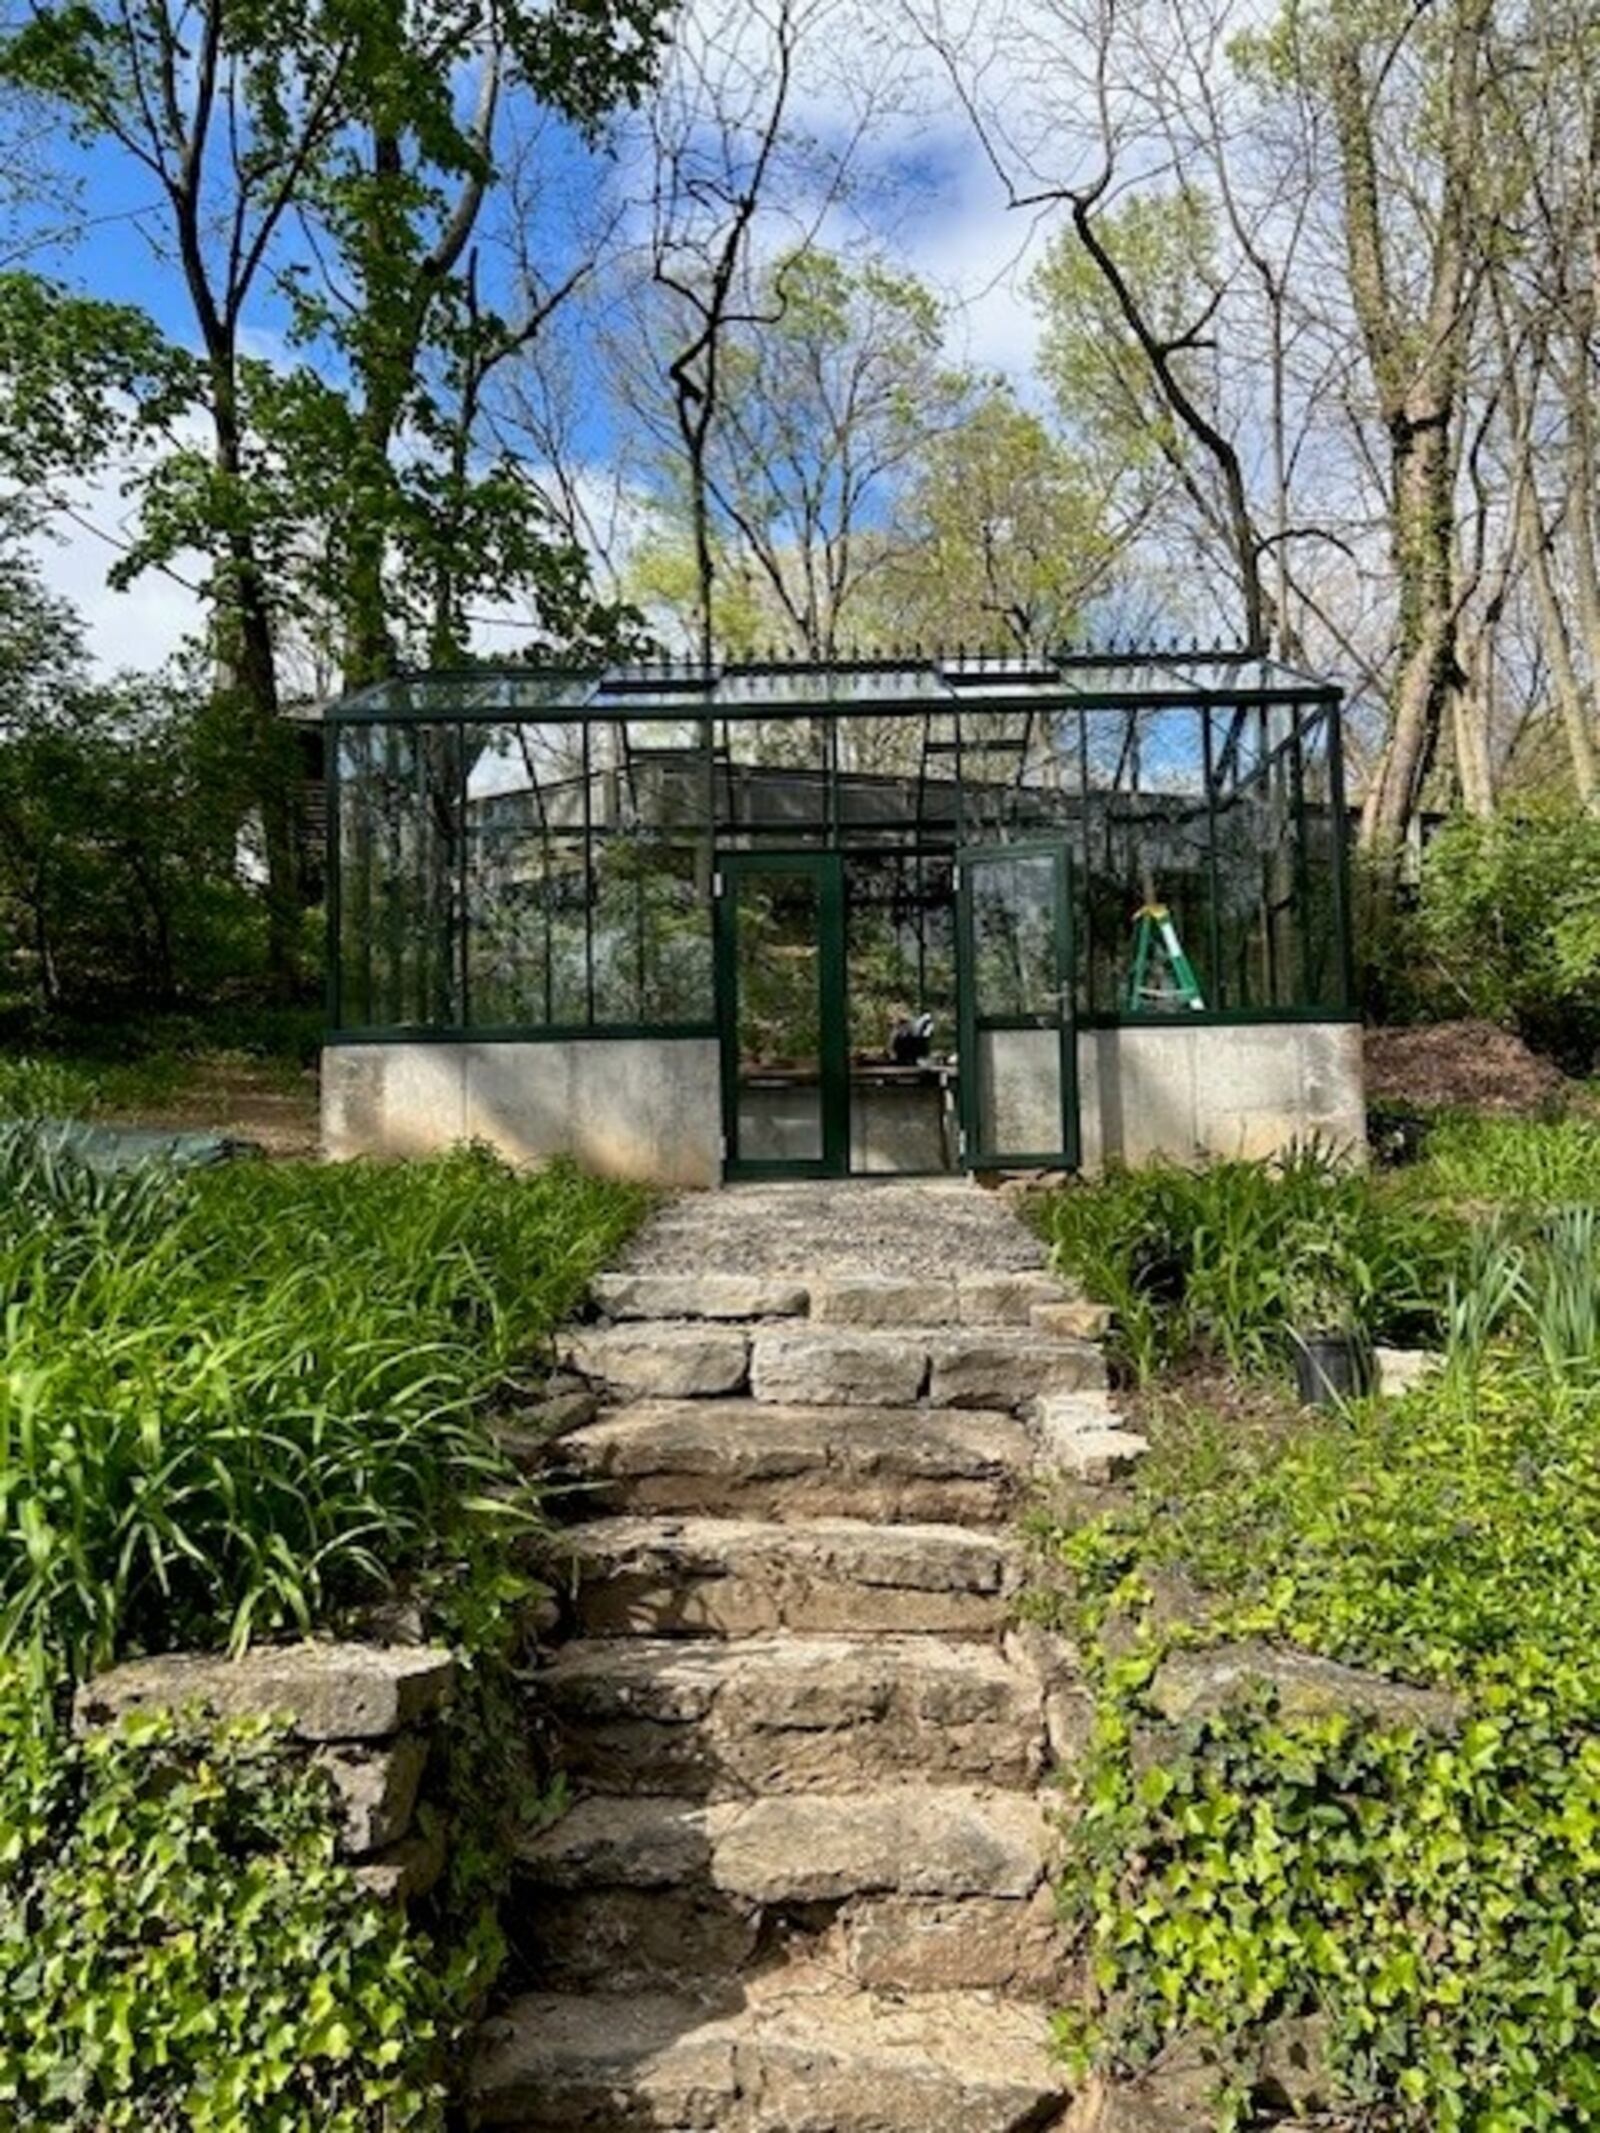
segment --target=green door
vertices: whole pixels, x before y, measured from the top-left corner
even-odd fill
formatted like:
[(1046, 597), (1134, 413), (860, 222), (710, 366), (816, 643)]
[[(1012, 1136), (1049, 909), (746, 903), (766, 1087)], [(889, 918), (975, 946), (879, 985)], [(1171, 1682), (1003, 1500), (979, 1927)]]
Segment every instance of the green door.
[(960, 1034), (959, 1069), (964, 1152), (967, 1168), (1077, 1168), (1079, 1143), (1069, 854), (1061, 842), (1027, 841), (963, 851), (958, 858), (957, 964)]
[(720, 857), (717, 886), (718, 1008), (721, 1028), (725, 1170), (729, 1177), (822, 1176), (846, 1172), (849, 1141), (842, 860), (838, 854), (739, 853)]

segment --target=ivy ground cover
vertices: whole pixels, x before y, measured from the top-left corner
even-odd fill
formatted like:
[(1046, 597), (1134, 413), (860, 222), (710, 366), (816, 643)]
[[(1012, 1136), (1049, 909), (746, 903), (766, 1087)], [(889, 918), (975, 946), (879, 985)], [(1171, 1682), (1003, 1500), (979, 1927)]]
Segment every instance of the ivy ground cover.
[[(1063, 2018), (1063, 2040), (1080, 2063), (1126, 2074), (1148, 2067), (1180, 2037), (1210, 2058), (1215, 2123), (1249, 2121), (1264, 2040), (1285, 2021), (1315, 2021), (1338, 2123), (1499, 2133), (1600, 2125), (1600, 1512), (1600, 1258), (1592, 1209), (1541, 1206), (1529, 1186), (1547, 1174), (1571, 1182), (1579, 1155), (1542, 1127), (1477, 1134), (1458, 1123), (1441, 1141), (1438, 1172), (1348, 1185), (1371, 1198), (1361, 1223), (1452, 1214), (1443, 1178), (1475, 1201), (1479, 1228), (1433, 1301), (1446, 1367), (1409, 1396), (1250, 1432), (1196, 1408), (1172, 1413), (1132, 1494), (1102, 1516), (1061, 1513), (1040, 1522), (1047, 1573), (1037, 1604), (1077, 1634), (1095, 1687), (1096, 1737), (1082, 1765), (1065, 1775), (1078, 1805), (1062, 1902), (1094, 1980), (1088, 2004)], [(1456, 1692), (1460, 1722), (1441, 1731), (1337, 1711), (1297, 1717), (1263, 1691), (1252, 1704), (1174, 1728), (1158, 1719), (1151, 1686), (1165, 1654), (1244, 1639), (1321, 1655), (1376, 1673)], [(1496, 1219), (1492, 1183), (1516, 1203)]]

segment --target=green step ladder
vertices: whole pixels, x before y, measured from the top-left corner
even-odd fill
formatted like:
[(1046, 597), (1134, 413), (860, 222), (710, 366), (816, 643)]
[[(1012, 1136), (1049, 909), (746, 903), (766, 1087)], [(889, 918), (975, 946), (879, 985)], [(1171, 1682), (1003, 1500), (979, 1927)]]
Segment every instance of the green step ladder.
[[(1204, 1012), (1205, 1002), (1197, 975), (1183, 947), (1168, 907), (1160, 902), (1147, 902), (1135, 915), (1134, 957), (1127, 998), (1127, 1010), (1133, 1014), (1150, 1008), (1167, 1009), (1178, 1002), (1191, 1011)], [(1162, 984), (1153, 983), (1153, 967), (1164, 956), (1168, 980)]]

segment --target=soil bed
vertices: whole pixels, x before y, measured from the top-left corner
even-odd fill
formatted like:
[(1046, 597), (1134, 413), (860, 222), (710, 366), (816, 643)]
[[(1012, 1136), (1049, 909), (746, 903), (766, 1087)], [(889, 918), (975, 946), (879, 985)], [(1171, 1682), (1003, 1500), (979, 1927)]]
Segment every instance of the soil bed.
[(1522, 1115), (1560, 1110), (1579, 1095), (1582, 1085), (1570, 1080), (1553, 1063), (1532, 1052), (1520, 1038), (1485, 1020), (1463, 1020), (1438, 1024), (1368, 1030), (1365, 1041), (1367, 1096), (1370, 1104)]

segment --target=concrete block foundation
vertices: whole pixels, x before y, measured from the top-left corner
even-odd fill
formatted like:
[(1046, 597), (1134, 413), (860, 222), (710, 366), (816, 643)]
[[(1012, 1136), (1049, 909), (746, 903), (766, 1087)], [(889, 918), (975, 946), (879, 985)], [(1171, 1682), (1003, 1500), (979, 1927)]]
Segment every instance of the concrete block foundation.
[(1318, 1022), (1232, 1025), (1174, 1023), (1171, 1027), (1143, 1025), (1081, 1032), (1078, 1043), (1082, 1168), (1093, 1173), (1110, 1160), (1135, 1165), (1152, 1159), (1263, 1158), (1315, 1136), (1360, 1158), (1366, 1145), (1362, 1031), (1355, 1023)]
[(540, 1042), (433, 1043), (401, 1041), (328, 1046), (322, 1056), (323, 1153), (334, 1160), (356, 1156), (411, 1157), (437, 1153), (464, 1139), (481, 1139), (518, 1164), (567, 1153), (592, 1172), (688, 1188), (715, 1185), (721, 1176), (721, 1104), (718, 1044), (707, 1038), (589, 1038)]
[[(681, 1188), (720, 1183), (722, 1131), (719, 1045), (714, 1038), (631, 1038), (446, 1044), (403, 1041), (332, 1045), (323, 1054), (323, 1144), (329, 1158), (427, 1156), (468, 1138), (483, 1140), (519, 1163), (567, 1153), (592, 1170)], [(1091, 1173), (1108, 1163), (1268, 1156), (1314, 1135), (1359, 1157), (1366, 1145), (1361, 1030), (1349, 1023), (1195, 1024), (1176, 1022), (1080, 1032), (1078, 1058), (1082, 1168)], [(940, 1168), (936, 1116), (889, 1117), (867, 1099), (853, 1127), (853, 1163), (858, 1170)], [(1025, 1053), (1008, 1054), (1003, 1104), (1013, 1127), (1056, 1100), (1054, 1039), (1038, 1053), (1040, 1088), (1029, 1095)]]

